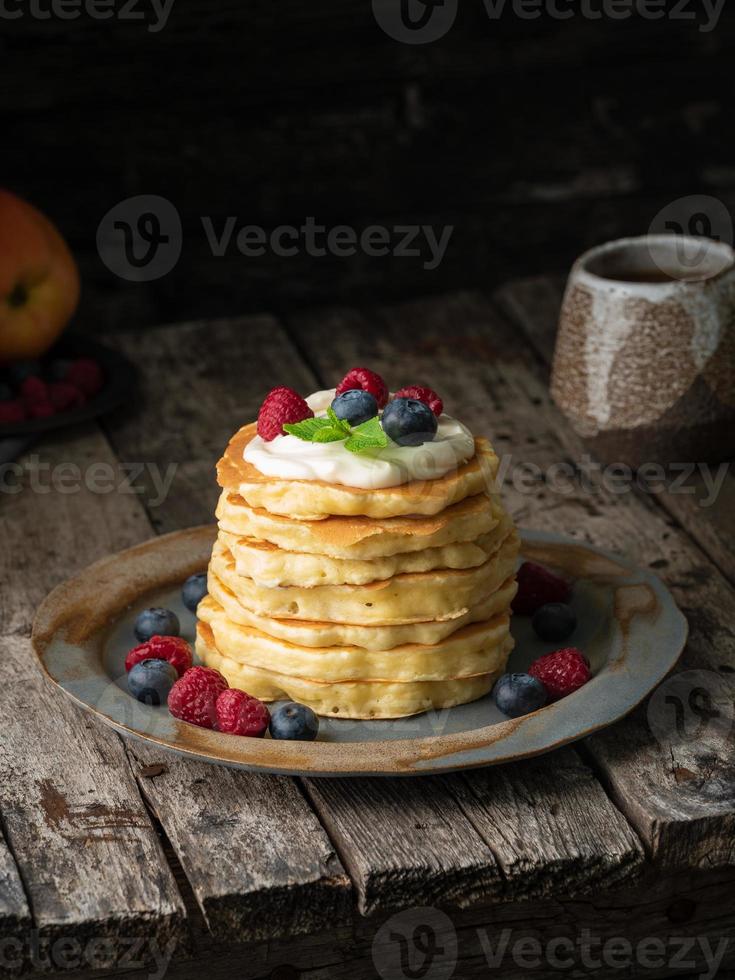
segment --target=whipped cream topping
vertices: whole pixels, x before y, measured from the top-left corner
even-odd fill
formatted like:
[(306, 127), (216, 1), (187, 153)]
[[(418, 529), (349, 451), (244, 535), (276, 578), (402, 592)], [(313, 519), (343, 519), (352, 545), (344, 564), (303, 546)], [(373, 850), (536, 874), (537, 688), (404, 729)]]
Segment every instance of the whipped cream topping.
[[(438, 479), (473, 457), (475, 453), (474, 438), (467, 428), (449, 415), (442, 414), (438, 420), (438, 429), (434, 440), (415, 447), (401, 447), (389, 440), (388, 447), (357, 454), (345, 449), (343, 441), (328, 443), (312, 443), (284, 433), (268, 443), (256, 435), (244, 450), (244, 459), (264, 475), (281, 479), (314, 480), (369, 490), (396, 486), (415, 480)], [(313, 393), (306, 400), (316, 417), (324, 416), (335, 395), (334, 388)]]

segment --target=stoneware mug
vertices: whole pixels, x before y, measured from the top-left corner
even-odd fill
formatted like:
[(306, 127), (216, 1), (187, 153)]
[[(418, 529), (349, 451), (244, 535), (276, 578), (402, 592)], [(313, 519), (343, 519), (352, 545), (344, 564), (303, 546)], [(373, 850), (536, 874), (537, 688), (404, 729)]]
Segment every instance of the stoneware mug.
[(735, 253), (729, 245), (708, 239), (671, 235), (660, 235), (612, 241), (582, 254), (572, 268), (563, 302), (552, 371), (552, 397), (596, 453), (606, 462), (624, 462), (636, 469), (648, 461), (657, 463), (715, 461), (731, 458), (735, 450)]

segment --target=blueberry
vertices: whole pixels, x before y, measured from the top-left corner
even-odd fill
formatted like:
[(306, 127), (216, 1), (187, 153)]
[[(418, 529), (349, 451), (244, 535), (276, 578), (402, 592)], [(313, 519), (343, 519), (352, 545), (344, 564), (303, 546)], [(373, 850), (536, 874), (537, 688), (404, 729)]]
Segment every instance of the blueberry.
[(127, 678), (128, 688), (131, 694), (139, 701), (155, 706), (166, 703), (170, 690), (178, 678), (177, 670), (168, 661), (160, 659), (148, 659), (135, 664), (128, 673)]
[(577, 618), (572, 608), (564, 603), (547, 603), (539, 608), (534, 614), (532, 620), (533, 629), (542, 640), (555, 642), (567, 639), (573, 632), (577, 625)]
[(183, 602), (186, 608), (192, 612), (196, 612), (199, 602), (206, 596), (208, 591), (207, 584), (207, 572), (195, 574), (189, 577), (183, 585), (181, 593)]
[(437, 431), (437, 420), (431, 409), (424, 403), (415, 399), (405, 398), (395, 398), (384, 410), (382, 420), (384, 430), (391, 440), (401, 446), (418, 446), (433, 439)]
[(42, 367), (39, 361), (35, 360), (28, 359), (15, 361), (7, 366), (7, 374), (12, 385), (20, 386), (28, 377), (35, 376), (40, 377), (42, 373)]
[(47, 377), (49, 381), (59, 382), (65, 380), (72, 364), (71, 360), (58, 358), (51, 361), (47, 369)]
[(370, 392), (359, 389), (352, 389), (335, 398), (331, 406), (335, 414), (338, 418), (348, 422), (351, 426), (356, 426), (378, 415), (378, 405), (376, 399)]
[(544, 706), (547, 700), (546, 690), (541, 682), (536, 678), (524, 673), (510, 673), (500, 677), (495, 686), (493, 696), (497, 707), (504, 714), (512, 718), (516, 718), (534, 711)]
[(174, 612), (160, 607), (154, 607), (142, 611), (136, 619), (134, 627), (134, 634), (140, 642), (145, 642), (155, 635), (178, 636), (180, 632), (180, 621)]
[(272, 711), (269, 729), (272, 739), (313, 741), (318, 734), (319, 720), (315, 713), (307, 706), (293, 702), (286, 702), (279, 705)]

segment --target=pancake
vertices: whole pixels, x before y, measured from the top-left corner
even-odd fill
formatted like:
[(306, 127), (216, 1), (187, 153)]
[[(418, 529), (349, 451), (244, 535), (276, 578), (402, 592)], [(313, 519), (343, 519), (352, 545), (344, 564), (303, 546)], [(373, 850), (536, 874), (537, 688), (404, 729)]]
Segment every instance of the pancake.
[(276, 618), (351, 623), (359, 622), (365, 625), (389, 625), (455, 619), (485, 599), (501, 585), (514, 571), (519, 545), (518, 533), (513, 528), (494, 553), (483, 565), (469, 569), (442, 569), (429, 572), (400, 574), (390, 579), (363, 585), (330, 585), (305, 588), (295, 586), (271, 588), (261, 586), (249, 578), (237, 574), (233, 557), (221, 541), (217, 540), (213, 548), (210, 568), (246, 608), (258, 614)]
[(399, 681), (403, 682), (434, 681), (466, 677), (501, 669), (513, 644), (509, 632), (510, 615), (499, 615), (489, 621), (477, 623), (454, 632), (450, 637), (434, 645), (407, 644), (388, 650), (367, 650), (357, 647), (304, 647), (271, 637), (257, 629), (232, 623), (221, 606), (210, 595), (200, 603), (197, 617), (211, 628), (217, 650), (228, 659), (242, 664), (319, 682), (341, 682), (357, 680)]
[(219, 538), (234, 557), (236, 574), (251, 578), (260, 585), (268, 587), (294, 586), (309, 587), (321, 585), (362, 585), (391, 578), (397, 574), (431, 571), (437, 569), (460, 569), (476, 567), (485, 563), (509, 531), (510, 519), (506, 516), (493, 531), (479, 537), (476, 541), (451, 544), (443, 547), (382, 557), (370, 560), (333, 558), (284, 550), (271, 543), (248, 537), (236, 536), (220, 529)]
[(225, 586), (210, 568), (208, 579), (209, 594), (221, 605), (232, 622), (256, 628), (272, 636), (304, 647), (356, 646), (369, 650), (386, 650), (407, 643), (432, 644), (439, 643), (457, 630), (472, 623), (490, 619), (508, 609), (517, 591), (515, 579), (510, 577), (494, 592), (484, 600), (454, 620), (424, 622), (387, 626), (371, 626), (266, 617), (252, 612), (243, 606), (232, 591)]
[(307, 705), (319, 715), (356, 719), (381, 719), (398, 718), (433, 710), (448, 708), (480, 698), (490, 691), (499, 671), (451, 680), (408, 682), (355, 681), (334, 683), (309, 680), (242, 664), (223, 656), (217, 648), (211, 628), (201, 621), (197, 627), (196, 651), (206, 665), (221, 671), (231, 685), (265, 701), (288, 699)]
[(498, 459), (489, 443), (482, 439), (475, 439), (475, 456), (438, 479), (414, 480), (390, 488), (368, 489), (351, 487), (314, 480), (280, 479), (264, 475), (242, 457), (247, 445), (256, 434), (256, 424), (252, 423), (243, 427), (234, 435), (217, 467), (218, 482), (223, 489), (236, 490), (251, 507), (264, 509), (272, 513), (303, 520), (318, 520), (330, 516), (366, 516), (377, 520), (406, 515), (434, 515), (469, 496), (493, 489), (498, 466)]
[(294, 520), (287, 517), (272, 514), (261, 508), (251, 508), (236, 491), (223, 490), (215, 514), (222, 529), (234, 534), (267, 541), (285, 550), (343, 558), (364, 560), (438, 547), (474, 540), (496, 527), (503, 512), (498, 496), (474, 495), (432, 516), (404, 516), (377, 521), (366, 517), (333, 516), (317, 521)]

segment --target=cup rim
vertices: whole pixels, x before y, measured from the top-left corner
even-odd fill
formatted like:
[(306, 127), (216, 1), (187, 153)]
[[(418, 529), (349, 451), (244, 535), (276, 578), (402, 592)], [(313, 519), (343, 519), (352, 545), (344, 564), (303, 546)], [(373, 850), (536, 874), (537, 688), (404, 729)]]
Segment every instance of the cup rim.
[[(716, 282), (735, 269), (735, 250), (728, 243), (701, 236), (672, 234), (664, 234), (631, 236), (611, 240), (592, 247), (580, 255), (575, 262), (572, 270), (578, 278), (586, 279), (593, 285), (645, 292), (652, 290), (666, 290), (700, 286)], [(681, 244), (698, 247), (705, 244), (709, 253), (724, 256), (724, 263), (720, 269), (711, 275), (689, 279), (683, 278), (660, 281), (630, 280), (608, 277), (593, 271), (589, 267), (591, 262), (626, 248), (635, 248), (645, 244), (652, 245), (666, 245)]]

